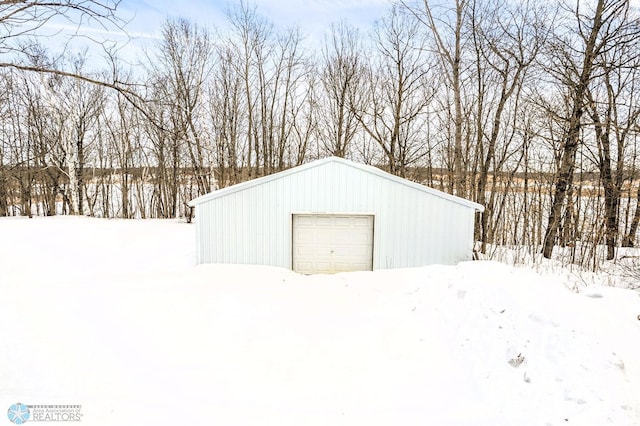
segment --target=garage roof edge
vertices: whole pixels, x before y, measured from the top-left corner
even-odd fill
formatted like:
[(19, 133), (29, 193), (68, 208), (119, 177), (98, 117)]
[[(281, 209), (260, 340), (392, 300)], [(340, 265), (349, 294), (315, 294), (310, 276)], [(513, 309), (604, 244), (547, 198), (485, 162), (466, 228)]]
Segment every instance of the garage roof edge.
[(415, 182), (393, 175), (373, 166), (357, 163), (338, 157), (333, 156), (311, 162), (276, 173), (247, 181), (214, 191), (191, 200), (188, 205), (192, 207), (202, 203), (241, 191), (272, 181), (317, 167), (330, 163), (339, 163), (392, 181), (449, 201), (457, 203), (481, 212), (484, 211), (484, 206), (466, 199), (437, 190)]

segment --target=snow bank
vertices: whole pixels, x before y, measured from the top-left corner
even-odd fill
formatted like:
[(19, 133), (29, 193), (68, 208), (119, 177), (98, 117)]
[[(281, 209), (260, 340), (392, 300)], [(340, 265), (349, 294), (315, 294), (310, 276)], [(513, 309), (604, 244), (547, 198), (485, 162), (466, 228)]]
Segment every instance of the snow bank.
[(175, 221), (136, 221), (69, 218), (11, 219), (0, 219), (0, 293), (4, 302), (0, 314), (0, 411), (19, 401), (26, 404), (82, 404), (83, 423), (93, 425), (147, 424), (294, 425), (414, 424), (455, 425), (636, 425), (640, 423), (640, 298), (637, 292), (604, 287), (591, 287), (579, 294), (569, 291), (562, 280), (492, 262), (468, 262), (454, 267), (442, 266), (326, 276), (305, 276), (271, 267), (220, 265), (194, 266), (194, 227)]

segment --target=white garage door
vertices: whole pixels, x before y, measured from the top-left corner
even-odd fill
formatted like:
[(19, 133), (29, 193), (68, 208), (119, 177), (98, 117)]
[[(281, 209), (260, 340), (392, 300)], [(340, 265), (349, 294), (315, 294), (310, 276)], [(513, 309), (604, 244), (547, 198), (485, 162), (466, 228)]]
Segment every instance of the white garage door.
[(374, 220), (372, 215), (328, 214), (295, 214), (293, 218), (293, 270), (302, 273), (328, 273), (352, 271), (372, 270), (373, 244), (373, 228)]

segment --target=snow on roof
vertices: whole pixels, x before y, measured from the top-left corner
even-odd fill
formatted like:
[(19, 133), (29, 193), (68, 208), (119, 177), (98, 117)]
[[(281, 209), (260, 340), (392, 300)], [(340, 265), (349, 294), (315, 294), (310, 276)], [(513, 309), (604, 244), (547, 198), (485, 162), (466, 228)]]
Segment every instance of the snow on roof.
[(339, 157), (333, 156), (314, 161), (276, 173), (244, 182), (205, 194), (190, 201), (189, 206), (193, 207), (208, 201), (222, 197), (298, 173), (314, 168), (323, 166), (332, 163), (337, 163), (358, 169), (363, 172), (372, 174), (377, 176), (418, 190), (423, 192), (473, 209), (481, 212), (484, 211), (484, 206), (466, 199), (443, 192), (426, 186), (391, 174), (372, 166), (353, 162)]

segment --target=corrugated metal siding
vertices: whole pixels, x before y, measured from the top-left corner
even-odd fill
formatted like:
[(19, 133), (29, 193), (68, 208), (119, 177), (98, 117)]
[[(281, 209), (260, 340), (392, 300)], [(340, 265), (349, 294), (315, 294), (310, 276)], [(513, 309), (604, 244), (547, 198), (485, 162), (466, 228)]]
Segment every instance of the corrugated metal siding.
[(434, 263), (453, 264), (472, 257), (474, 209), (424, 192), (338, 162), (330, 162), (317, 167), (311, 168), (216, 198), (196, 205), (198, 263), (224, 263), (259, 264), (291, 268), (292, 213), (366, 213), (375, 215), (373, 269), (420, 266)]

